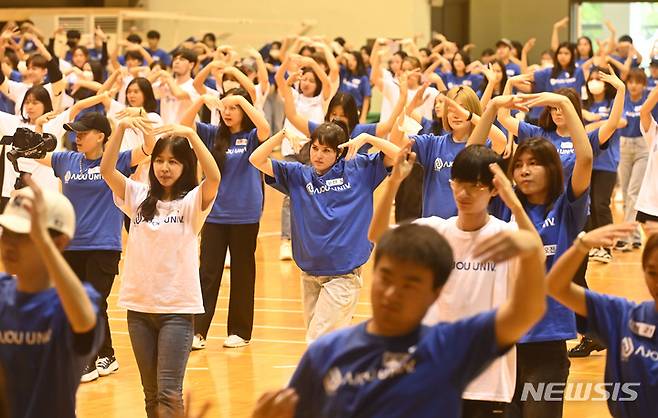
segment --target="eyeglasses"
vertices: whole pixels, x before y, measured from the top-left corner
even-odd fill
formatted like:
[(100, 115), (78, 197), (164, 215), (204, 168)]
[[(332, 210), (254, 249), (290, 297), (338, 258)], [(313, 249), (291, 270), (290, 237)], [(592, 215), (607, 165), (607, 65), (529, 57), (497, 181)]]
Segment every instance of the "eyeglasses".
[(489, 187), (479, 182), (475, 183), (469, 182), (461, 182), (456, 180), (450, 179), (449, 183), (453, 191), (457, 192), (463, 190), (469, 195), (473, 195), (477, 193), (489, 189)]

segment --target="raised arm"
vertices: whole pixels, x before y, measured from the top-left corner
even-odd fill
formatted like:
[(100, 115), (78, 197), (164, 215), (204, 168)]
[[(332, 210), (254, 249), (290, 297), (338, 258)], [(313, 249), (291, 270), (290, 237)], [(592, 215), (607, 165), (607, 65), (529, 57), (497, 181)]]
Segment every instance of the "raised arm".
[[(528, 71), (528, 54), (534, 46), (537, 38), (530, 38), (524, 45), (522, 49), (521, 60), (521, 74), (526, 74)], [(554, 50), (558, 49), (556, 44), (556, 46)], [(558, 43), (559, 45), (559, 40)]]
[(176, 99), (181, 100), (190, 100), (190, 95), (179, 86), (176, 82), (174, 78), (169, 72), (163, 71), (161, 79), (164, 79), (169, 87), (171, 93)]
[(238, 95), (230, 95), (222, 99), (222, 102), (225, 107), (236, 106), (240, 106), (242, 109), (255, 125), (257, 130), (257, 135), (260, 142), (265, 141), (270, 135), (270, 128), (269, 124), (262, 113), (258, 110), (242, 96)]
[(316, 42), (312, 45), (316, 47), (316, 49), (320, 49), (323, 53), (329, 69), (328, 77), (333, 86), (340, 83), (340, 68), (337, 61), (330, 48), (326, 43), (322, 42)]
[(287, 120), (293, 124), (293, 126), (306, 136), (310, 138), (310, 134), (308, 127), (308, 119), (298, 114), (295, 106), (295, 102), (291, 88), (285, 80), (284, 75), (289, 63), (289, 59), (287, 56), (275, 75), (275, 80), (277, 84), (279, 94), (280, 94), (284, 102), (284, 110)]
[(376, 136), (381, 137), (385, 137), (391, 130), (396, 122), (398, 117), (402, 112), (407, 101), (408, 87), (407, 78), (409, 75), (405, 73), (400, 76), (399, 83), (399, 97), (397, 103), (388, 119), (384, 122), (377, 123), (376, 128)]
[(608, 67), (610, 74), (599, 72), (599, 76), (601, 80), (610, 84), (616, 89), (616, 93), (610, 113), (609, 118), (605, 121), (599, 129), (599, 143), (602, 144), (606, 143), (612, 136), (617, 129), (624, 126), (620, 126), (621, 118), (623, 113), (626, 90), (625, 83), (617, 77), (610, 65)]
[(640, 120), (642, 131), (646, 132), (650, 129), (652, 118), (653, 120), (652, 112), (658, 102), (658, 89), (654, 88), (650, 93), (645, 101), (642, 105), (640, 111)]
[(194, 78), (193, 82), (193, 86), (198, 93), (202, 95), (207, 93), (205, 82), (212, 71), (216, 69), (222, 70), (227, 66), (224, 62), (220, 60), (213, 60), (200, 71), (197, 74)]
[(365, 144), (369, 144), (374, 148), (379, 149), (384, 155), (384, 165), (388, 167), (392, 166), (396, 157), (400, 150), (400, 148), (389, 141), (366, 133), (361, 133), (356, 138), (352, 139), (345, 143), (339, 145), (338, 149), (349, 148), (345, 159), (348, 160), (354, 157)]
[(623, 224), (612, 224), (590, 231), (576, 239), (571, 247), (555, 262), (547, 276), (548, 291), (551, 296), (580, 316), (587, 317), (587, 309), (585, 288), (573, 282), (573, 277), (592, 247), (609, 247), (619, 240), (631, 235), (637, 226), (633, 223), (625, 223)]
[[(500, 107), (497, 117), (499, 122), (505, 127), (505, 129), (513, 135), (518, 136), (520, 121), (517, 119), (511, 116), (510, 108), (506, 107)], [(514, 86), (518, 83), (520, 85), (529, 83), (530, 76), (526, 74), (524, 75), (520, 75), (509, 78), (504, 88), (503, 95), (510, 95)]]
[(153, 135), (170, 135), (183, 137), (187, 138), (198, 160), (204, 177), (200, 184), (200, 189), (202, 196), (202, 210), (206, 210), (214, 201), (218, 191), (221, 176), (220, 171), (215, 159), (210, 151), (197, 134), (195, 130), (189, 127), (180, 125), (167, 125), (153, 131)]
[(313, 59), (309, 57), (300, 57), (300, 65), (304, 67), (310, 67), (315, 74), (320, 80), (322, 85), (322, 96), (323, 100), (328, 101), (331, 97), (331, 82), (328, 76), (322, 69), (318, 63)]
[(48, 210), (44, 201), (43, 193), (37, 184), (29, 176), (25, 176), (24, 180), (34, 193), (32, 198), (28, 198), (30, 203), (26, 205), (31, 216), (31, 226), (30, 237), (42, 259), (48, 272), (48, 276), (52, 281), (67, 319), (73, 332), (77, 334), (84, 334), (94, 329), (97, 319), (93, 306), (81, 281), (76, 275), (63, 256), (49, 232), (47, 227), (48, 219)]
[(559, 30), (566, 27), (569, 21), (569, 17), (564, 17), (553, 25), (553, 28), (551, 38), (551, 49), (553, 52), (557, 51), (560, 43), (559, 36)]
[[(492, 138), (492, 149), (496, 152), (500, 154), (504, 151), (507, 141), (504, 135), (493, 123), (497, 113), (499, 114), (501, 109), (507, 109), (508, 111), (513, 108), (528, 112), (528, 109), (524, 104), (524, 100), (520, 97), (509, 95), (501, 95), (491, 100), (485, 109), (481, 117), (473, 114), (471, 121), (474, 127), (467, 141), (467, 145), (472, 145), (477, 144), (484, 145), (487, 138)], [(448, 100), (447, 104), (452, 108), (463, 114), (465, 110), (453, 100), (445, 98)], [(498, 130), (498, 132), (494, 131), (494, 128)]]
[(286, 136), (286, 132), (284, 128), (262, 144), (253, 151), (249, 158), (249, 162), (261, 172), (271, 177), (274, 177), (273, 167), (270, 156), (276, 146), (280, 146), (283, 140)]
[(261, 91), (264, 96), (267, 96), (270, 88), (269, 77), (268, 71), (263, 59), (260, 53), (254, 48), (250, 48), (248, 51), (249, 55), (255, 59), (257, 67), (257, 76)]
[(517, 257), (519, 265), (518, 272), (513, 282), (510, 297), (500, 307), (497, 311), (495, 319), (495, 333), (498, 346), (502, 348), (507, 348), (514, 344), (524, 335), (541, 319), (546, 310), (546, 291), (543, 243), (536, 231), (521, 230), (517, 231), (508, 231), (490, 237), (481, 242), (474, 256), (484, 261), (498, 262)]
[(386, 53), (386, 51), (382, 48), (387, 44), (387, 40), (383, 38), (378, 38), (375, 42), (372, 49), (370, 58), (371, 64), (371, 73), (370, 80), (372, 85), (376, 87), (381, 91), (383, 91), (383, 77), (381, 65), (381, 60)]

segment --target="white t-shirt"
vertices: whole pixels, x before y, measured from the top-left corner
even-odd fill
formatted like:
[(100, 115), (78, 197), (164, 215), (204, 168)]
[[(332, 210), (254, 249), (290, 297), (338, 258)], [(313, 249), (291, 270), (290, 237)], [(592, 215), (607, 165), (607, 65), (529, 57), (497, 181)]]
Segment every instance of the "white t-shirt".
[[(7, 96), (13, 101), (15, 102), (15, 115), (21, 115), (21, 106), (26, 93), (33, 85), (28, 84), (21, 82), (16, 82), (11, 80), (7, 80), (8, 92)], [(43, 85), (43, 86), (48, 92), (52, 100), (54, 100), (52, 89), (52, 85), (48, 83)]]
[(636, 210), (654, 216), (658, 216), (658, 126), (657, 122), (652, 118), (650, 128), (645, 132), (642, 128), (642, 124), (639, 125), (643, 136), (647, 142), (649, 151), (646, 169), (640, 190), (637, 199), (635, 207)]
[[(60, 181), (55, 175), (52, 168), (43, 165), (32, 159), (20, 158), (18, 162), (19, 169), (24, 172), (31, 173), (33, 178), (40, 187), (59, 192), (60, 188)], [(20, 116), (0, 112), (0, 137), (14, 135), (17, 128), (24, 127), (35, 131), (35, 126), (27, 122), (24, 122)], [(55, 151), (63, 150), (63, 143), (62, 139), (65, 133), (63, 125), (69, 121), (69, 111), (67, 110), (48, 122), (43, 127), (43, 132), (52, 134), (58, 139), (58, 145)], [(7, 157), (7, 153), (11, 150), (12, 146), (6, 145), (0, 145), (0, 150), (4, 149), (5, 156), (4, 177), (1, 193), (3, 197), (10, 197), (10, 193), (14, 190), (14, 185), (18, 175), (15, 171), (12, 164)]]
[[(380, 111), (380, 122), (384, 122), (388, 120), (392, 113), (399, 98), (399, 84), (398, 80), (393, 78), (389, 71), (385, 71), (382, 79), (383, 85), (381, 110)], [(434, 87), (428, 87), (423, 96), (423, 103), (417, 108), (421, 116), (431, 120), (435, 99), (439, 92)], [(409, 104), (413, 99), (416, 93), (421, 87), (414, 89), (408, 89), (406, 104)]]
[[(294, 89), (292, 90), (295, 103), (295, 107), (298, 115), (308, 120), (316, 123), (320, 123), (324, 122), (325, 111), (324, 110), (322, 94), (312, 97), (306, 97)], [(284, 138), (281, 145), (281, 153), (285, 156), (294, 155), (295, 153), (289, 138)], [(306, 137), (307, 136), (297, 129), (291, 122), (286, 119), (284, 122), (284, 128), (291, 131), (295, 135), (302, 137)]]
[(159, 313), (199, 314), (204, 312), (199, 275), (199, 254), (197, 237), (212, 206), (212, 202), (204, 212), (201, 208), (202, 194), (199, 186), (190, 191), (182, 199), (171, 201), (158, 201), (156, 214), (153, 220), (147, 222), (137, 213), (139, 206), (145, 199), (149, 190), (149, 186), (126, 178), (125, 201), (114, 196), (115, 203), (131, 220), (118, 303), (121, 307), (138, 312)]
[(174, 124), (178, 124), (185, 112), (199, 96), (199, 95), (193, 85), (193, 79), (189, 78), (186, 82), (179, 84), (180, 88), (189, 95), (189, 99), (181, 100), (177, 99), (171, 92), (168, 85), (165, 83), (156, 82), (154, 89), (159, 89), (159, 96), (161, 100), (160, 109), (161, 110), (160, 114), (164, 125)]
[[(496, 263), (491, 262), (483, 263), (472, 256), (482, 239), (507, 231), (519, 229), (516, 224), (504, 222), (490, 215), (488, 222), (478, 231), (463, 231), (457, 227), (457, 216), (446, 220), (438, 217), (420, 218), (415, 223), (430, 226), (444, 236), (452, 248), (455, 262), (454, 268), (442, 290), (437, 302), (430, 307), (423, 321), (427, 325), (433, 325), (439, 322), (453, 322), (498, 307), (507, 299), (511, 284), (515, 280), (518, 267), (515, 261)], [(463, 399), (510, 402), (515, 390), (516, 368), (516, 355), (514, 347), (505, 355), (497, 359), (475, 379), (469, 384), (462, 395)]]

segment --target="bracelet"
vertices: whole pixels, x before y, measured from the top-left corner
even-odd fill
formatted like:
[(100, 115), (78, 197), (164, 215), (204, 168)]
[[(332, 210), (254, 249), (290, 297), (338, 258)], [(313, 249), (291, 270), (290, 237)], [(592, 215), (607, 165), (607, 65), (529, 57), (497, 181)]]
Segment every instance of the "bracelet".
[(469, 115), (467, 119), (465, 120), (467, 121), (471, 121), (473, 116), (473, 112), (469, 111)]
[(147, 156), (149, 156), (152, 154), (148, 154), (144, 149), (142, 144), (141, 149), (142, 153)]

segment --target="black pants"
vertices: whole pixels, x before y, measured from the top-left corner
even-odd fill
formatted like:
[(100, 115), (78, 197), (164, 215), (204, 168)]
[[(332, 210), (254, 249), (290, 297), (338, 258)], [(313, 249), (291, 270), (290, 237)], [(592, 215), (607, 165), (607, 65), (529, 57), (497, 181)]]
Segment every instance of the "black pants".
[(256, 273), (255, 264), (255, 254), (259, 223), (251, 224), (223, 224), (205, 223), (201, 233), (200, 258), (200, 276), (205, 314), (195, 315), (195, 333), (206, 337), (214, 314), (221, 283), (227, 247), (230, 251), (231, 257), (231, 280), (229, 306), (227, 326), (228, 335), (237, 335), (246, 340), (251, 339), (253, 325), (255, 280)]
[(502, 402), (471, 400), (464, 400), (462, 402), (462, 418), (504, 418), (506, 415), (506, 411), (509, 404)]
[(517, 344), (517, 373), (515, 394), (508, 410), (508, 418), (562, 418), (563, 410), (563, 400), (557, 401), (534, 400), (532, 396), (528, 395), (526, 401), (522, 400), (525, 384), (531, 384), (535, 390), (543, 384), (544, 391), (549, 383), (559, 383), (566, 384), (569, 373), (570, 362), (568, 358), (565, 341), (548, 341), (544, 342)]
[[(105, 334), (103, 341), (98, 353), (98, 357), (106, 357), (113, 356), (114, 352), (108, 319), (107, 310), (107, 299), (111, 291), (115, 276), (118, 274), (118, 269), (121, 253), (120, 251), (102, 250), (90, 250), (88, 251), (65, 251), (63, 255), (66, 260), (81, 281), (90, 283), (100, 295), (99, 306), (99, 313), (104, 324)], [(94, 357), (91, 361), (95, 361)]]
[(406, 220), (414, 220), (421, 217), (422, 213), (423, 197), (423, 192), (424, 170), (422, 165), (415, 163), (411, 172), (407, 178), (401, 183), (395, 197), (395, 222), (399, 223)]
[(586, 230), (588, 231), (613, 223), (612, 215), (610, 207), (611, 196), (616, 182), (616, 173), (612, 172), (597, 170), (593, 170), (591, 179), (590, 194), (591, 203), (590, 206), (590, 216), (588, 219)]

